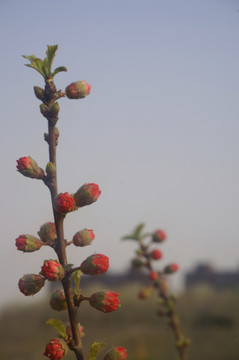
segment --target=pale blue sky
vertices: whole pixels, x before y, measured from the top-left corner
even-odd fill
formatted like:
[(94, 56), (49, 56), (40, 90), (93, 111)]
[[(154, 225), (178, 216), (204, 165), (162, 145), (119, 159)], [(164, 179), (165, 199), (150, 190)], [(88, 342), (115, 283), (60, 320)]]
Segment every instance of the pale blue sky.
[(219, 0), (125, 1), (80, 1), (44, 0), (40, 1), (12, 0), (0, 0), (1, 80), (1, 153), (2, 175), (1, 198), (2, 239), (0, 258), (2, 283), (6, 290), (1, 292), (1, 302), (23, 298), (16, 287), (17, 280), (25, 273), (38, 273), (44, 259), (55, 257), (53, 252), (45, 248), (34, 254), (23, 254), (17, 251), (14, 244), (17, 236), (23, 233), (35, 235), (43, 223), (52, 220), (48, 191), (40, 182), (25, 178), (16, 172), (16, 159), (30, 154), (43, 168), (48, 160), (47, 147), (42, 135), (47, 129), (47, 122), (39, 113), (39, 102), (34, 96), (32, 89), (34, 85), (43, 86), (43, 81), (38, 73), (24, 66), (23, 54), (44, 57), (47, 44), (59, 44), (55, 66), (65, 65), (69, 72), (56, 75), (56, 86), (63, 89), (72, 81), (85, 80), (92, 84), (92, 94), (82, 101), (60, 100), (61, 111), (58, 126), (61, 134), (58, 151), (59, 191), (73, 192), (86, 181), (100, 184), (102, 195), (97, 203), (67, 216), (64, 233), (69, 241), (76, 231), (86, 227), (95, 229), (96, 237), (93, 245), (83, 249), (69, 248), (69, 262), (77, 265), (87, 256), (97, 251), (109, 255), (112, 271), (121, 271), (127, 267), (135, 249), (134, 242), (123, 242), (119, 239), (141, 221), (145, 222), (148, 231), (163, 227), (168, 234), (168, 241), (161, 246), (165, 256), (162, 264), (175, 260), (181, 267), (181, 275), (199, 261), (211, 261), (217, 268), (236, 269), (239, 264), (238, 216), (239, 212), (239, 170), (238, 157), (239, 149), (238, 94), (239, 32), (239, 1)]

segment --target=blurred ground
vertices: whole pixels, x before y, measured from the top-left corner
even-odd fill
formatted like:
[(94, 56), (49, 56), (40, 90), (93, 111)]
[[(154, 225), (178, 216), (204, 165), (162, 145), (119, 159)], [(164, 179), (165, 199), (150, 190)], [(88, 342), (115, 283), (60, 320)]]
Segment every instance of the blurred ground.
[[(167, 320), (156, 316), (156, 298), (145, 300), (138, 300), (137, 295), (139, 288), (136, 283), (134, 286), (121, 287), (120, 289), (115, 288), (111, 289), (120, 293), (122, 307), (114, 313), (104, 314), (90, 307), (87, 303), (83, 303), (79, 313), (79, 320), (83, 326), (86, 334), (82, 341), (86, 355), (92, 341), (98, 341), (108, 343), (99, 354), (98, 359), (102, 359), (104, 352), (114, 345), (125, 346), (128, 350), (128, 360), (172, 360), (177, 358), (171, 331), (167, 324)], [(185, 334), (191, 337), (192, 343), (188, 351), (188, 360), (239, 360), (239, 291), (216, 292), (208, 288), (202, 287), (185, 292), (178, 297), (178, 307), (183, 325)], [(8, 360), (35, 360), (44, 359), (43, 353), (45, 345), (50, 338), (56, 337), (55, 331), (44, 323), (49, 318), (60, 318), (67, 321), (67, 313), (59, 313), (49, 309), (48, 300), (38, 303), (36, 298), (32, 298), (32, 305), (27, 307), (18, 305), (10, 306), (1, 310), (0, 319), (0, 336), (1, 359)], [(85, 296), (89, 295), (100, 288), (83, 291)], [(74, 355), (69, 352), (65, 359), (75, 359)]]

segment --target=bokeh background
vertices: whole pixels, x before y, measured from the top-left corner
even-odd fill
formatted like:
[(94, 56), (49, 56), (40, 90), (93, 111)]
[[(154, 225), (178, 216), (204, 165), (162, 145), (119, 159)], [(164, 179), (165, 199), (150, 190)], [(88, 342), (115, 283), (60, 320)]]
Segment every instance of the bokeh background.
[[(164, 258), (161, 263), (178, 262), (181, 271), (174, 277), (173, 285), (176, 290), (182, 290), (184, 274), (199, 262), (209, 262), (219, 269), (237, 270), (239, 263), (238, 221), (239, 205), (238, 182), (239, 124), (238, 120), (239, 0), (169, 0), (122, 0), (80, 1), (44, 0), (40, 1), (20, 0), (0, 0), (1, 134), (0, 148), (1, 164), (1, 237), (0, 270), (1, 284), (0, 307), (18, 301), (30, 305), (34, 299), (25, 299), (17, 287), (18, 279), (25, 273), (39, 273), (43, 258), (49, 258), (49, 248), (32, 254), (24, 254), (16, 251), (14, 238), (23, 233), (35, 235), (43, 223), (53, 220), (48, 191), (41, 182), (25, 178), (16, 172), (16, 158), (31, 155), (43, 169), (48, 160), (48, 148), (42, 137), (48, 124), (39, 111), (39, 102), (33, 95), (33, 85), (43, 86), (43, 80), (37, 72), (24, 66), (27, 62), (21, 55), (34, 55), (44, 58), (47, 45), (59, 44), (54, 67), (65, 65), (69, 72), (57, 74), (55, 81), (58, 89), (63, 89), (74, 80), (85, 80), (93, 86), (90, 96), (80, 101), (60, 100), (58, 161), (59, 192), (73, 192), (85, 182), (99, 183), (102, 193), (98, 202), (68, 216), (65, 222), (65, 236), (70, 241), (75, 232), (83, 228), (94, 229), (96, 236), (93, 246), (79, 250), (68, 247), (69, 261), (76, 265), (93, 252), (104, 253), (110, 257), (111, 273), (119, 273), (127, 270), (136, 247), (134, 243), (120, 241), (121, 237), (132, 230), (138, 223), (145, 222), (148, 232), (162, 227), (169, 236), (162, 248)], [(37, 294), (38, 301), (45, 293)]]

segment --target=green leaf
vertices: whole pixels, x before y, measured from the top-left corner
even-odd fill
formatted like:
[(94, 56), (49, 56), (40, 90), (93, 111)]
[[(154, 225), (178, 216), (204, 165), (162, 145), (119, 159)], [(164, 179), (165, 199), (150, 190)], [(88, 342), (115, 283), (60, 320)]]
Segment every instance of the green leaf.
[(138, 241), (141, 236), (141, 233), (144, 226), (144, 223), (140, 223), (134, 230), (132, 233), (123, 237), (122, 240), (134, 240)]
[(36, 56), (34, 55), (29, 56), (23, 55), (22, 56), (27, 59), (31, 62), (35, 59), (36, 59)]
[(56, 68), (52, 74), (52, 78), (58, 73), (64, 71), (66, 72), (67, 70), (67, 68), (63, 66), (59, 66), (61, 67)]
[(66, 332), (65, 325), (62, 321), (57, 319), (52, 319), (52, 318), (48, 320), (47, 319), (46, 324), (51, 326), (52, 327), (56, 330), (57, 330), (59, 334), (63, 339), (67, 338), (67, 334)]
[(88, 360), (95, 360), (98, 353), (101, 348), (107, 344), (103, 343), (94, 342), (91, 346), (91, 348), (88, 356)]
[[(35, 55), (28, 56), (24, 55), (22, 56), (27, 59), (32, 63), (28, 64), (25, 64), (26, 66), (31, 67), (38, 71), (45, 79), (48, 79), (53, 77), (51, 70), (52, 65), (55, 55), (56, 52), (58, 48), (58, 45), (55, 45), (51, 46), (47, 46), (46, 56), (44, 60), (39, 59), (35, 57)], [(57, 72), (62, 71), (66, 71), (64, 67), (58, 67), (54, 72), (54, 76)]]
[(24, 65), (32, 68), (36, 70), (44, 77), (45, 77), (45, 74), (43, 68), (43, 64), (42, 60), (38, 58), (34, 58), (31, 62), (31, 64), (26, 64)]
[(75, 286), (75, 292), (78, 296), (80, 294), (80, 290), (79, 285), (80, 287), (80, 281), (82, 273), (82, 271), (80, 270), (76, 270), (76, 271), (72, 273), (72, 278), (74, 282)]
[(51, 69), (52, 65), (55, 55), (56, 52), (58, 48), (58, 45), (50, 46), (48, 44), (46, 53), (47, 57), (44, 60), (45, 65), (46, 63), (46, 68), (49, 74), (51, 75)]

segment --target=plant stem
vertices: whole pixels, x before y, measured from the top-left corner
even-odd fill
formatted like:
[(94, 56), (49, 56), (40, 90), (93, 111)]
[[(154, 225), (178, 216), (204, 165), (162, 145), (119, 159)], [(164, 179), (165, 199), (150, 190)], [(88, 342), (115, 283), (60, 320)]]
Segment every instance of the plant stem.
[[(171, 296), (168, 295), (167, 288), (162, 274), (159, 275), (159, 280), (154, 283), (155, 288), (158, 290), (158, 294), (159, 298), (163, 299), (164, 303), (167, 313), (167, 315), (170, 320), (170, 326), (172, 329), (174, 337), (176, 341), (176, 345), (180, 360), (186, 360), (186, 351), (189, 344), (189, 340), (183, 334), (179, 317), (176, 310), (175, 300), (173, 300)], [(150, 254), (148, 252), (148, 247), (140, 243), (140, 247), (142, 254), (146, 260), (145, 266), (147, 267), (149, 271), (153, 271)]]
[[(66, 248), (66, 244), (64, 238), (64, 229), (63, 224), (65, 215), (57, 213), (54, 207), (54, 200), (58, 193), (57, 184), (57, 169), (54, 176), (48, 177), (46, 178), (45, 183), (48, 187), (50, 191), (54, 218), (56, 228), (57, 238), (55, 250), (57, 254), (60, 263), (65, 267), (67, 264)], [(74, 351), (77, 360), (84, 360), (84, 356), (82, 350), (82, 345), (80, 336), (80, 332), (77, 319), (77, 312), (75, 308), (72, 288), (71, 285), (70, 277), (66, 276), (62, 281), (63, 288), (65, 293), (69, 317), (71, 325), (73, 337), (73, 341), (69, 345), (72, 351)], [(53, 120), (50, 115), (47, 119), (48, 119), (48, 133), (49, 155), (49, 161), (53, 163), (56, 168), (56, 148), (55, 125), (55, 117)], [(47, 96), (47, 100), (45, 103), (49, 108), (53, 105), (56, 98), (56, 91), (55, 86), (52, 80), (46, 81), (45, 92)]]

